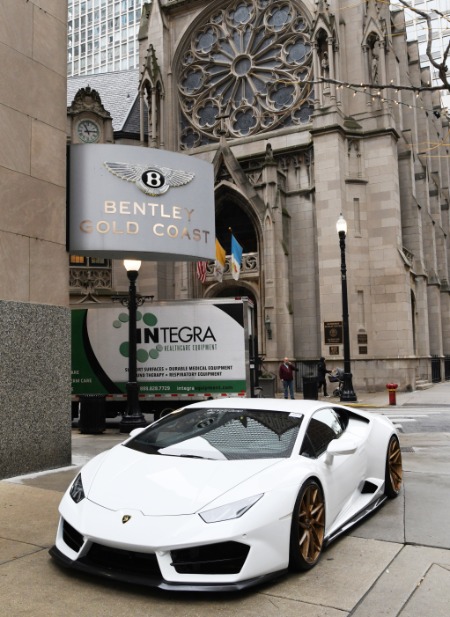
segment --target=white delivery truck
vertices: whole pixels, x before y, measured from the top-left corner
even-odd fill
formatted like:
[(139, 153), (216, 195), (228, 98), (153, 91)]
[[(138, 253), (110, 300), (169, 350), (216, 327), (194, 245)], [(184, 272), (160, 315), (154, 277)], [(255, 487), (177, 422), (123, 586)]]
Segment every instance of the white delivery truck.
[[(139, 384), (139, 399), (142, 413), (152, 413), (157, 417), (190, 402), (221, 397), (253, 397), (256, 378), (257, 341), (255, 331), (253, 303), (246, 297), (152, 303), (139, 307), (137, 313), (137, 380)], [(77, 308), (72, 309), (72, 417), (76, 416), (80, 397), (93, 395), (105, 397), (106, 417), (114, 417), (126, 411), (126, 386), (128, 379), (128, 357), (129, 341), (128, 309), (109, 305), (105, 307)]]

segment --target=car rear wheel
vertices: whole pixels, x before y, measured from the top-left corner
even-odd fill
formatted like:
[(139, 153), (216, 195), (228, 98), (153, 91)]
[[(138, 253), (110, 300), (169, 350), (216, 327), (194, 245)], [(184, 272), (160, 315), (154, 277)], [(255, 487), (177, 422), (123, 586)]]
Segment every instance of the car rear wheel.
[(292, 522), (290, 546), (290, 567), (295, 570), (307, 570), (313, 567), (319, 560), (323, 547), (325, 527), (325, 506), (323, 492), (318, 483), (314, 480), (308, 480), (302, 487), (297, 498), (294, 508)]
[(398, 438), (396, 436), (392, 436), (389, 443), (386, 460), (385, 483), (385, 493), (387, 497), (392, 498), (396, 497), (399, 494), (402, 482), (403, 473), (402, 468), (402, 458), (400, 446)]

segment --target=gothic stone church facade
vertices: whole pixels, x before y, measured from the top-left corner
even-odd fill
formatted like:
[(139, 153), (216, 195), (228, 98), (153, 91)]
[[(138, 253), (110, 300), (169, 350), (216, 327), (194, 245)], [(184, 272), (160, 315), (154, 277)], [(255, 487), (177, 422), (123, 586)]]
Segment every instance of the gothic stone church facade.
[(148, 133), (148, 147), (179, 151), (212, 162), (215, 172), (216, 235), (230, 255), (230, 226), (244, 249), (243, 269), (237, 282), (227, 272), (222, 282), (215, 281), (210, 263), (204, 285), (196, 277), (194, 264), (148, 265), (147, 279), (159, 289), (157, 299), (249, 295), (257, 306), (259, 348), (266, 368), (275, 372), (281, 358), (288, 356), (304, 366), (324, 355), (330, 368), (343, 365), (343, 347), (334, 325), (342, 321), (341, 264), (336, 222), (341, 212), (347, 221), (346, 255), (352, 371), (355, 391), (383, 389), (388, 381), (396, 381), (400, 389), (415, 388), (420, 380), (431, 380), (432, 357), (444, 379), (445, 356), (450, 354), (450, 299), (448, 281), (449, 184), (448, 143), (448, 122), (441, 109), (439, 93), (381, 87), (390, 84), (425, 86), (431, 76), (420, 66), (416, 44), (406, 44), (403, 12), (391, 12), (388, 2), (372, 0), (358, 2), (279, 0), (154, 0), (144, 6), (139, 36), (140, 54), (141, 140)]

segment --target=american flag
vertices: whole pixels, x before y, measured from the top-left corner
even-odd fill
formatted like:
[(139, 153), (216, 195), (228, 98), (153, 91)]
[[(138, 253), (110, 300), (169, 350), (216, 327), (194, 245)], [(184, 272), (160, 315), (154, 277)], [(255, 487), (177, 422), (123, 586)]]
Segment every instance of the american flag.
[(203, 285), (206, 281), (206, 270), (207, 262), (205, 261), (198, 261), (197, 264), (196, 269), (198, 278), (201, 282)]

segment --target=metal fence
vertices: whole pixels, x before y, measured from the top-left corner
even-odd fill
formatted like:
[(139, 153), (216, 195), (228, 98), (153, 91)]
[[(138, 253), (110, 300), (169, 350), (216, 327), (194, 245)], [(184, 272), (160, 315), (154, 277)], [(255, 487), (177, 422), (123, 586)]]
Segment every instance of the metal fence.
[(444, 359), (444, 366), (445, 380), (448, 381), (450, 380), (450, 356), (446, 355)]
[(437, 383), (441, 381), (441, 360), (439, 356), (433, 356), (431, 359), (431, 365), (432, 383)]
[[(297, 361), (295, 364), (297, 369), (298, 369), (295, 375), (295, 387), (296, 391), (301, 392), (303, 391), (303, 377), (317, 377), (317, 368), (318, 362), (314, 360), (309, 361)], [(431, 356), (431, 375), (432, 383), (437, 383), (442, 382), (441, 357), (437, 356)], [(446, 355), (444, 358), (444, 377), (445, 381), (450, 381), (450, 355)]]

